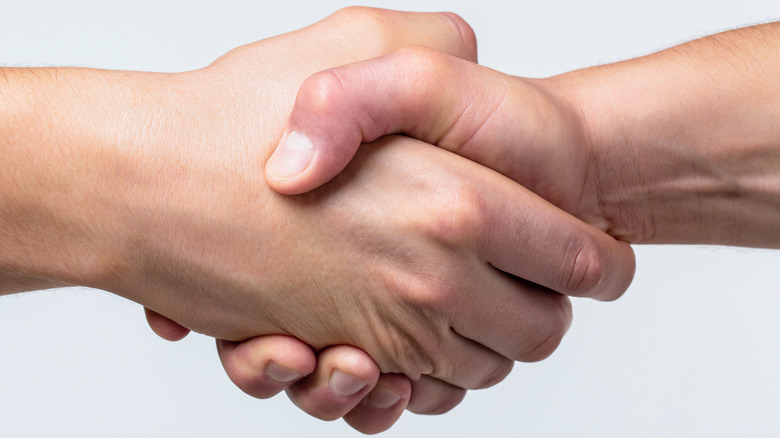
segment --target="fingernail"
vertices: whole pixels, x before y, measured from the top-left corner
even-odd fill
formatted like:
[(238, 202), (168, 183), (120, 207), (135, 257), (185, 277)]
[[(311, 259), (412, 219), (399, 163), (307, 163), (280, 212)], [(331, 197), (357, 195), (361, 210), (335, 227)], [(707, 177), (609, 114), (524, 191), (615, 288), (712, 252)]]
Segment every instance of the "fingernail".
[(268, 171), (275, 179), (289, 179), (303, 172), (308, 166), (314, 155), (314, 147), (312, 141), (304, 134), (296, 131), (292, 131), (284, 136), (280, 142), (276, 150), (271, 157), (268, 164)]
[(335, 369), (332, 374), (330, 380), (330, 386), (334, 393), (342, 397), (348, 397), (354, 395), (366, 387), (367, 383), (357, 377), (339, 370)]
[(266, 368), (265, 372), (267, 377), (271, 380), (277, 383), (285, 384), (300, 379), (302, 376), (302, 374), (296, 371), (286, 367), (279, 365), (274, 362), (269, 362)]
[(395, 392), (385, 387), (378, 386), (369, 394), (369, 402), (375, 407), (379, 409), (387, 409), (395, 405), (401, 398), (401, 396)]

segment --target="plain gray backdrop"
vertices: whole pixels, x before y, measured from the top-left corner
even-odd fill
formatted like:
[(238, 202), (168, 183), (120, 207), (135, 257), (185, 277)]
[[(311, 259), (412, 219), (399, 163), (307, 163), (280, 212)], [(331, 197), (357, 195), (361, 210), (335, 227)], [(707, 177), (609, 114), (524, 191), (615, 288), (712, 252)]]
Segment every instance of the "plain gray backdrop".
[[(498, 387), (470, 393), (459, 407), (444, 416), (426, 417), (407, 413), (386, 436), (412, 437), (435, 436), (615, 437), (764, 436), (780, 434), (779, 313), (780, 254), (774, 251), (704, 247), (636, 247), (638, 268), (635, 281), (623, 299), (609, 304), (575, 299), (575, 322), (556, 354), (538, 364), (518, 364), (512, 374)], [(140, 306), (104, 292), (84, 289), (70, 289), (0, 297), (0, 437), (77, 436), (81, 437), (358, 436), (341, 421), (325, 423), (302, 414), (282, 395), (267, 401), (251, 399), (230, 384), (219, 364), (212, 339), (195, 334), (178, 343), (164, 342), (148, 330)], [(138, 0), (133, 2), (88, 1), (1, 1), (0, 66), (44, 66), (59, 65), (158, 71), (180, 71), (203, 67), (233, 47), (308, 25), (349, 4), (340, 1), (228, 2)], [(401, 0), (364, 3), (396, 9), (457, 12), (473, 25), (479, 40), (481, 64), (517, 75), (539, 77), (649, 53), (684, 41), (734, 27), (780, 19), (780, 3), (776, 0), (673, 0), (631, 1), (619, 0), (471, 1)]]

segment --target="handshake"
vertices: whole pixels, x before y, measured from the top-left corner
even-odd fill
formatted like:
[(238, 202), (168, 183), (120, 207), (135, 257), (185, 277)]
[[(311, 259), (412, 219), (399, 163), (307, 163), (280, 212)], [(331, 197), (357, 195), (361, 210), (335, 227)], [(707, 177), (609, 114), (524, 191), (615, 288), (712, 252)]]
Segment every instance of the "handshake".
[(370, 434), (390, 428), (405, 409), (422, 414), (444, 413), (459, 403), (467, 390), (492, 386), (506, 377), (515, 361), (539, 361), (554, 352), (572, 321), (570, 296), (612, 301), (626, 292), (634, 273), (633, 243), (690, 243), (780, 248), (780, 84), (777, 80), (780, 25), (773, 23), (708, 37), (641, 58), (540, 79), (511, 76), (476, 64), (476, 41), (470, 27), (458, 16), (347, 8), (305, 29), (237, 48), (204, 69), (173, 74), (72, 69), (2, 69), (0, 144), (4, 158), (0, 175), (0, 275), (3, 294), (76, 284), (104, 289), (145, 305), (151, 329), (164, 338), (177, 341), (192, 330), (215, 337), (222, 362), (232, 381), (250, 395), (265, 398), (284, 390), (302, 410), (323, 419), (343, 418), (356, 429)]

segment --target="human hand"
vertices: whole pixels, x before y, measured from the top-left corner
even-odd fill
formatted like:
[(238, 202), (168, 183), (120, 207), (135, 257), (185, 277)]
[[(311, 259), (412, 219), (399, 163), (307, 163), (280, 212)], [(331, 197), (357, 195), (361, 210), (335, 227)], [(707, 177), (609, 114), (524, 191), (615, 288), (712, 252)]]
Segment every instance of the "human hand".
[[(510, 175), (520, 182), (531, 186), (564, 207), (577, 212), (573, 202), (582, 198), (584, 166), (578, 166), (587, 160), (575, 112), (567, 109), (564, 100), (556, 101), (552, 93), (539, 87), (534, 81), (516, 78), (514, 85), (509, 77), (468, 62), (452, 59), (425, 48), (403, 49), (397, 54), (355, 65), (343, 67), (310, 78), (298, 94), (298, 102), (289, 122), (288, 130), (298, 130), (296, 124), (315, 128), (313, 138), (328, 139), (322, 147), (326, 153), (316, 157), (303, 179), (280, 180), (267, 176), (269, 183), (282, 192), (289, 191), (290, 184), (299, 184), (292, 192), (308, 190), (305, 184), (318, 184), (346, 162), (362, 140), (373, 140), (386, 133), (403, 132), (430, 142), (441, 139), (440, 146), (457, 150), (464, 146), (458, 142), (478, 131), (484, 135), (472, 138), (472, 149), (462, 154)], [(493, 114), (502, 122), (514, 121), (515, 114), (525, 114), (524, 124), (511, 123), (509, 127), (501, 127), (501, 134), (509, 138), (532, 138), (539, 143), (527, 142), (514, 150), (514, 160), (505, 160), (510, 145), (492, 130), (484, 129), (487, 121), (462, 112), (470, 102), (478, 102), (471, 110), (487, 118)], [(498, 106), (500, 99), (511, 93), (507, 100), (511, 104), (504, 113), (492, 114), (489, 105)], [(564, 187), (556, 187), (548, 182), (551, 174), (563, 175)], [(318, 123), (324, 119), (344, 120), (348, 123)], [(316, 402), (309, 401), (309, 411), (316, 415)], [(542, 135), (533, 131), (540, 126), (550, 129)], [(465, 126), (454, 125), (455, 120), (472, 122)], [(320, 406), (333, 406), (333, 400), (323, 400)], [(519, 154), (530, 154), (530, 159), (520, 159)], [(519, 168), (517, 162), (528, 164)], [(446, 126), (451, 132), (441, 132)], [(487, 143), (496, 149), (486, 149)], [(512, 166), (513, 172), (502, 166)], [(530, 108), (529, 101), (538, 105)], [(519, 89), (507, 90), (513, 85)], [(492, 118), (494, 127), (499, 124)]]
[[(3, 175), (6, 246), (2, 261), (8, 272), (108, 290), (142, 303), (186, 328), (233, 341), (270, 333), (294, 335), (317, 349), (348, 343), (365, 349), (384, 371), (426, 376), (463, 387), (478, 387), (502, 379), (514, 358), (530, 360), (550, 354), (568, 325), (568, 300), (543, 288), (623, 290), (634, 262), (629, 251), (492, 172), (436, 150), (416, 152), (412, 140), (391, 139), (379, 150), (362, 154), (362, 160), (330, 190), (292, 199), (275, 195), (264, 187), (259, 169), (282, 133), (281, 126), (296, 90), (306, 75), (324, 67), (312, 57), (290, 56), (289, 45), (268, 43), (236, 49), (206, 69), (178, 75), (77, 69), (5, 70), (4, 106), (15, 116), (0, 127), (14, 147), (5, 147), (7, 164), (19, 170)], [(319, 25), (291, 34), (335, 40), (325, 59), (353, 52), (360, 43), (342, 31)], [(388, 23), (367, 12), (371, 26)], [(416, 164), (399, 159), (406, 154), (417, 158)], [(492, 294), (476, 294), (486, 284)], [(402, 164), (411, 174), (394, 172)], [(438, 17), (453, 26), (450, 16)], [(538, 285), (502, 273), (494, 267)]]
[[(346, 416), (347, 421), (364, 431), (374, 430), (382, 424), (392, 424), (410, 400), (408, 381), (400, 376), (378, 375), (378, 371), (371, 358), (360, 350), (348, 351), (351, 347), (341, 346), (327, 354), (320, 353), (317, 361), (311, 348), (288, 336), (267, 335), (242, 343), (218, 340), (220, 356), (231, 379), (249, 394), (264, 398), (272, 396), (298, 379), (313, 372), (317, 363), (317, 375), (307, 379), (308, 385), (298, 385), (290, 391), (291, 398), (304, 407), (317, 404), (310, 401), (316, 394), (328, 408), (308, 411), (321, 418), (341, 417), (354, 406), (367, 391), (361, 391), (360, 396), (344, 397), (333, 393), (327, 383), (333, 369), (343, 370), (367, 383), (366, 388), (391, 386), (393, 393), (381, 398), (381, 391), (375, 390), (365, 398), (379, 403), (383, 407), (370, 416), (356, 411)], [(306, 74), (328, 66), (377, 55), (408, 44), (427, 44), (471, 60), (476, 60), (476, 43), (469, 27), (459, 17), (448, 14), (410, 14), (360, 8), (350, 8), (335, 14), (317, 25), (339, 33), (339, 40), (348, 34), (354, 34), (350, 43), (352, 50), (344, 50), (326, 60), (319, 48), (322, 44), (337, 44), (342, 48), (343, 42), (333, 42), (333, 37), (309, 30), (306, 34), (282, 36), (253, 45), (278, 48), (293, 53), (290, 47), (311, 46), (297, 52), (317, 51), (315, 56), (307, 54), (303, 57), (320, 61), (307, 70)], [(422, 413), (435, 413), (456, 404), (464, 394), (463, 389), (438, 382), (427, 377), (414, 382), (415, 395), (409, 408)], [(149, 324), (156, 333), (167, 340), (179, 340), (188, 334), (189, 330), (173, 321), (147, 308), (146, 313)], [(393, 398), (396, 392), (402, 401), (387, 409), (388, 397)], [(252, 359), (257, 357), (259, 351), (272, 356), (257, 363)], [(325, 382), (324, 387), (327, 391), (319, 390), (310, 382)], [(269, 367), (275, 371), (275, 378), (270, 378), (266, 371)]]
[[(408, 44), (426, 44), (472, 60), (476, 59), (476, 44), (470, 28), (459, 17), (449, 14), (411, 14), (362, 8), (348, 8), (337, 13), (309, 29), (263, 41), (241, 49), (270, 49), (274, 51), (285, 50), (292, 55), (291, 47), (306, 47), (294, 53), (313, 61), (313, 65), (301, 71), (300, 79), (318, 69), (377, 55)], [(314, 370), (317, 359), (310, 347), (288, 336), (265, 335), (243, 343), (218, 340), (219, 352), (229, 376), (246, 392), (257, 397), (270, 397), (303, 376), (309, 375)], [(408, 382), (399, 385), (397, 381), (406, 381), (399, 376), (382, 375), (377, 382), (378, 370), (370, 357), (361, 351), (347, 346), (341, 346), (335, 349), (339, 354), (319, 354), (318, 373), (327, 375), (306, 380), (327, 382), (333, 369), (340, 369), (366, 382), (366, 390), (360, 391), (360, 397), (341, 397), (329, 391), (315, 391), (310, 383), (307, 391), (290, 391), (291, 398), (302, 405), (307, 405), (307, 395), (316, 393), (329, 399), (327, 412), (321, 410), (311, 413), (321, 418), (338, 418), (348, 411), (375, 385), (391, 387), (400, 397), (401, 401), (390, 408), (386, 407), (388, 398), (378, 396), (375, 390), (365, 398), (381, 402), (382, 408), (372, 415), (364, 415), (354, 412), (347, 416), (347, 421), (364, 431), (375, 429), (383, 422), (391, 425), (410, 400)], [(434, 379), (425, 377), (415, 383), (416, 389), (411, 408), (421, 412), (433, 412), (442, 408), (444, 403), (455, 404), (462, 398), (463, 389), (434, 382)], [(151, 328), (160, 336), (169, 340), (178, 340), (189, 334), (189, 329), (147, 308), (146, 313)], [(273, 355), (259, 364), (252, 361), (259, 351)], [(321, 44), (336, 44), (342, 51), (320, 51)], [(276, 371), (272, 379), (266, 372), (269, 368)], [(292, 93), (289, 98), (288, 105), (292, 103)], [(316, 52), (314, 57), (308, 52)], [(369, 425), (365, 420), (370, 417)]]
[[(562, 92), (544, 81), (513, 77), (422, 47), (403, 49), (396, 53), (377, 59), (335, 68), (309, 77), (299, 92), (295, 106), (288, 122), (287, 133), (295, 131), (294, 138), (313, 148), (303, 155), (297, 146), (292, 154), (281, 151), (267, 165), (266, 180), (277, 191), (291, 194), (304, 192), (321, 184), (340, 171), (363, 141), (372, 141), (386, 134), (403, 133), (458, 153), (507, 175), (562, 207), (605, 229), (605, 222), (598, 212), (598, 203), (592, 196), (595, 192), (587, 177), (591, 158), (579, 115)], [(309, 402), (309, 412), (331, 405), (329, 400)], [(303, 170), (300, 174), (286, 175), (291, 169)], [(298, 163), (289, 160), (308, 159)]]
[[(763, 146), (776, 144), (776, 124), (764, 123), (774, 107), (756, 103), (771, 102), (777, 87), (766, 83), (768, 68), (756, 68), (756, 59), (772, 60), (772, 56), (756, 57), (755, 52), (771, 50), (772, 25), (719, 37), (718, 44), (700, 44), (645, 59), (544, 80), (514, 78), (460, 62), (464, 69), (484, 70), (474, 74), (472, 82), (434, 56), (415, 65), (425, 53), (399, 55), (396, 65), (368, 62), (363, 73), (350, 75), (350, 67), (336, 69), (337, 80), (318, 78), (298, 95), (304, 109), (295, 108), (289, 130), (300, 130), (314, 140), (315, 150), (296, 155), (314, 158), (312, 164), (300, 178), (290, 177), (284, 171), (303, 169), (307, 163), (281, 165), (280, 179), (268, 179), (282, 193), (309, 190), (339, 171), (363, 139), (368, 141), (386, 133), (401, 132), (436, 143), (490, 166), (531, 187), (560, 206), (623, 239), (641, 242), (724, 243), (765, 246), (776, 245), (776, 226), (772, 225), (766, 190), (775, 179), (759, 179), (760, 169), (776, 169), (776, 152)], [(738, 201), (740, 208), (725, 208), (723, 200)], [(743, 86), (734, 86), (735, 65), (741, 66), (737, 82)], [(294, 126), (296, 114), (302, 121), (303, 130)], [(729, 79), (726, 84), (711, 83), (718, 77)], [(329, 117), (339, 120), (339, 124), (327, 125)], [(486, 126), (500, 127), (498, 135)], [(726, 49), (712, 54), (712, 48)]]
[[(774, 219), (777, 211), (778, 137), (776, 104), (780, 89), (771, 72), (777, 71), (778, 23), (770, 23), (710, 36), (640, 58), (539, 79), (510, 76), (423, 47), (407, 48), (374, 60), (328, 70), (309, 77), (300, 90), (282, 143), (267, 165), (266, 180), (273, 189), (286, 194), (302, 193), (322, 184), (341, 170), (361, 143), (389, 133), (403, 133), (457, 153), (508, 176), (568, 212), (622, 240), (635, 243), (688, 243), (767, 247), (778, 247), (780, 239)], [(296, 146), (296, 155), (286, 152), (285, 144)]]
[[(576, 106), (553, 80), (536, 80), (512, 76), (424, 47), (409, 47), (379, 58), (330, 69), (309, 77), (300, 89), (283, 138), (278, 148), (267, 164), (265, 176), (269, 185), (278, 192), (288, 194), (303, 193), (323, 184), (343, 169), (361, 144), (392, 133), (405, 134), (456, 153), (504, 174), (561, 208), (603, 228), (592, 178), (588, 173), (593, 157), (587, 141), (587, 134)], [(309, 154), (290, 154), (286, 145), (297, 151), (307, 148)]]
[[(354, 428), (364, 433), (376, 433), (387, 429), (395, 423), (405, 409), (418, 414), (433, 415), (444, 413), (456, 406), (465, 397), (466, 390), (427, 376), (412, 380), (400, 374), (381, 374), (375, 362), (362, 350), (346, 345), (330, 347), (315, 354), (309, 346), (292, 337), (279, 335), (263, 335), (241, 342), (217, 340), (218, 351), (224, 367), (231, 380), (246, 393), (258, 398), (270, 398), (285, 388), (291, 400), (303, 410), (311, 415), (324, 420), (333, 420), (341, 417)], [(171, 320), (147, 309), (150, 327), (162, 337), (171, 341), (183, 338), (190, 331)], [(365, 385), (364, 389), (350, 395), (336, 389), (330, 380), (336, 369), (361, 380)]]
[[(388, 372), (400, 371), (415, 377), (425, 373), (463, 387), (478, 387), (508, 371), (509, 364), (500, 357), (530, 360), (546, 357), (558, 343), (568, 322), (568, 300), (535, 284), (543, 284), (559, 290), (589, 289), (621, 293), (631, 276), (625, 262), (628, 248), (553, 208), (519, 186), (486, 169), (442, 151), (419, 146), (410, 140), (393, 139), (364, 154), (359, 168), (342, 184), (337, 183), (326, 204), (319, 192), (303, 198), (273, 197), (275, 213), (284, 213), (290, 207), (300, 214), (281, 214), (285, 222), (304, 223), (291, 229), (315, 230), (326, 226), (330, 232), (313, 233), (308, 251), (319, 251), (323, 246), (332, 257), (351, 260), (348, 266), (332, 265), (335, 290), (325, 289), (315, 297), (284, 293), (252, 297), (252, 308), (229, 309), (233, 299), (207, 297), (209, 310), (229, 305), (224, 313), (239, 313), (240, 323), (224, 321), (240, 334), (249, 331), (292, 334), (317, 348), (344, 343), (363, 347)], [(405, 313), (423, 304), (426, 318), (410, 317), (415, 323), (427, 326), (394, 334), (398, 322), (383, 323)], [(381, 288), (378, 298), (370, 291), (353, 297), (351, 281), (369, 271), (374, 279), (373, 289)], [(306, 289), (306, 275), (289, 278), (290, 270), (308, 272), (294, 263), (285, 267), (283, 285), (295, 284), (282, 290)], [(459, 363), (444, 366), (430, 365), (441, 349), (452, 351)], [(352, 224), (346, 234), (335, 236), (346, 207)], [(412, 198), (394, 191), (399, 184), (416, 189)], [(381, 215), (384, 226), (377, 242), (372, 225)], [(358, 324), (358, 330), (333, 329), (333, 322)], [(394, 248), (387, 262), (377, 255), (377, 248)], [(275, 275), (275, 266), (254, 258), (255, 263)], [(359, 307), (364, 318), (357, 322), (347, 316)], [(460, 343), (457, 332), (482, 344)], [(413, 357), (397, 360), (394, 351), (405, 351)], [(496, 270), (493, 266), (529, 280), (524, 282)], [(550, 263), (541, 256), (549, 252), (561, 263)], [(469, 293), (474, 288), (492, 290), (490, 295)], [(465, 326), (452, 327), (452, 311)], [(384, 328), (377, 335), (371, 327), (376, 319)], [(276, 233), (292, 231), (288, 225), (274, 228)], [(305, 327), (298, 326), (301, 313), (307, 313)], [(400, 340), (405, 344), (389, 348), (381, 347), (387, 341), (393, 345)], [(434, 288), (430, 293), (414, 292), (417, 287)], [(297, 300), (317, 300), (321, 305), (307, 305)], [(545, 223), (544, 230), (529, 231), (538, 223)], [(608, 263), (598, 266), (591, 262), (606, 258)], [(487, 347), (499, 354), (494, 361), (492, 353), (481, 349)], [(432, 252), (428, 247), (430, 241), (439, 242)], [(337, 309), (328, 306), (331, 301), (342, 303)], [(281, 254), (285, 260), (295, 260), (295, 256)], [(261, 328), (245, 329), (247, 322)], [(356, 247), (349, 243), (352, 239), (362, 243)], [(304, 214), (311, 207), (317, 214)], [(421, 347), (407, 347), (407, 341)], [(485, 340), (479, 333), (490, 333)], [(384, 212), (386, 205), (394, 214)], [(441, 322), (431, 325), (433, 317)], [(275, 282), (262, 279), (273, 287)], [(219, 290), (230, 291), (224, 284)], [(361, 207), (351, 212), (355, 203)]]

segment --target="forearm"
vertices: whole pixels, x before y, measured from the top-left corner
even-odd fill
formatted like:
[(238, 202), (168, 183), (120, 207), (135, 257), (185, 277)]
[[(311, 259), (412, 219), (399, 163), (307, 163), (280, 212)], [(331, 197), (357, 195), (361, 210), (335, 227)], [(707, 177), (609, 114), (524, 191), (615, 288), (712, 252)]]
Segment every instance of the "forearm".
[(132, 160), (122, 160), (132, 154), (133, 135), (138, 135), (136, 126), (143, 121), (138, 108), (148, 104), (149, 96), (140, 95), (141, 86), (137, 74), (81, 69), (4, 69), (0, 74), (0, 148), (3, 159), (0, 177), (0, 275), (3, 279), (0, 293), (73, 284), (100, 286), (107, 277), (122, 270), (124, 262), (121, 249), (128, 243), (132, 227), (130, 206), (134, 200), (132, 179), (141, 177), (128, 168)]
[(646, 57), (571, 73), (553, 79), (573, 97), (581, 111), (593, 156), (590, 178), (599, 196), (599, 204), (613, 234), (636, 243), (696, 243), (772, 247), (780, 247), (780, 82), (780, 24), (775, 23), (728, 32), (701, 39)]

